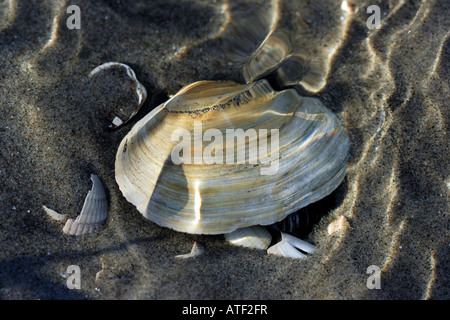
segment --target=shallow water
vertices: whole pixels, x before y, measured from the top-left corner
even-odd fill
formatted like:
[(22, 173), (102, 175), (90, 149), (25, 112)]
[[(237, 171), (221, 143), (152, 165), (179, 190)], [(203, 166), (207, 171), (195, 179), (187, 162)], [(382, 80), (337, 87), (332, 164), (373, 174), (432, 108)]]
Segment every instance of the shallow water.
[[(344, 2), (328, 1), (97, 1), (95, 5), (88, 1), (71, 1), (81, 8), (81, 30), (67, 28), (66, 1), (35, 1), (5, 0), (0, 2), (0, 244), (0, 298), (106, 298), (311, 299), (449, 299), (449, 193), (450, 175), (448, 127), (449, 123), (449, 1), (386, 1), (381, 4), (381, 29), (369, 29), (367, 25), (369, 1)], [(130, 127), (111, 132), (107, 127), (114, 116), (130, 114), (138, 102), (132, 84), (120, 70), (106, 72), (93, 79), (88, 79), (89, 71), (106, 61), (119, 61), (131, 65), (150, 95), (138, 118), (161, 103), (183, 86), (198, 80), (228, 80), (243, 81), (266, 76), (281, 87), (294, 86), (301, 94), (317, 97), (341, 119), (350, 134), (351, 146), (347, 178), (335, 195), (336, 202), (315, 227), (308, 240), (316, 244), (316, 252), (302, 261), (269, 256), (263, 252), (231, 247), (218, 237), (188, 235), (161, 228), (146, 220), (123, 198), (114, 181), (114, 159), (117, 146)], [(49, 220), (42, 208), (42, 204), (75, 218), (90, 187), (90, 173), (99, 175), (108, 189), (110, 215), (106, 228), (96, 235), (76, 238), (61, 234), (62, 226)], [(276, 64), (269, 74), (260, 74), (258, 66), (244, 71), (244, 66), (263, 42), (264, 63)], [(76, 291), (67, 289), (64, 274), (70, 264), (79, 265), (82, 271), (82, 289)], [(197, 259), (175, 260), (175, 255), (189, 252), (195, 239), (206, 246), (206, 252)], [(367, 288), (367, 269), (372, 264), (381, 269), (381, 290)], [(96, 272), (103, 271), (96, 281)], [(282, 56), (281, 62), (272, 57)]]

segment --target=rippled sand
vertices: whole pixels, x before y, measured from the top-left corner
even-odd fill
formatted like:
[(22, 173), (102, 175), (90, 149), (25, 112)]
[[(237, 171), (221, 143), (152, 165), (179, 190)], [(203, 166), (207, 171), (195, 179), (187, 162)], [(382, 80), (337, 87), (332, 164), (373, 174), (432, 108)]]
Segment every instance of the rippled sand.
[[(67, 1), (40, 1), (2, 0), (0, 7), (0, 299), (53, 299), (360, 299), (449, 299), (449, 205), (450, 173), (449, 150), (449, 1), (384, 1), (381, 5), (381, 30), (371, 30), (366, 26), (368, 1), (233, 1), (121, 1), (70, 1), (81, 8), (81, 30), (70, 30), (66, 27)], [(183, 86), (198, 80), (226, 79), (240, 81), (266, 76), (255, 69), (243, 74), (244, 65), (263, 42), (283, 55), (284, 62), (271, 75), (278, 84), (296, 87), (303, 95), (316, 96), (342, 120), (348, 130), (352, 145), (346, 181), (331, 197), (332, 205), (307, 238), (316, 245), (316, 251), (305, 260), (297, 260), (268, 256), (265, 252), (229, 246), (220, 236), (194, 236), (161, 228), (143, 218), (122, 196), (114, 180), (114, 160), (117, 146), (131, 126), (110, 132), (108, 125), (117, 114), (125, 118), (137, 104), (133, 83), (119, 70), (107, 71), (92, 79), (87, 76), (93, 68), (107, 61), (119, 61), (131, 66), (150, 94), (142, 113), (150, 111)], [(63, 235), (61, 224), (50, 220), (42, 208), (42, 204), (73, 217), (77, 216), (90, 186), (90, 173), (96, 173), (105, 184), (110, 202), (110, 216), (103, 232), (82, 238)], [(69, 290), (66, 286), (66, 273), (68, 265), (78, 265), (81, 270), (81, 290)], [(366, 270), (373, 264), (381, 269), (381, 289), (368, 290)], [(189, 252), (195, 240), (206, 247), (204, 254), (196, 258), (179, 260), (174, 256)]]

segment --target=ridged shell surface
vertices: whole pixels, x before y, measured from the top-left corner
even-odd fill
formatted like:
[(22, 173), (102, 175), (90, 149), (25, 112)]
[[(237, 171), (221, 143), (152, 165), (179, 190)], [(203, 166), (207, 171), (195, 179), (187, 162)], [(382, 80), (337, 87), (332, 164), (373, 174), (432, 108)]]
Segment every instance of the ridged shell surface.
[[(183, 232), (203, 234), (224, 234), (237, 229), (255, 225), (268, 225), (278, 221), (302, 207), (319, 200), (333, 191), (344, 178), (349, 145), (347, 134), (335, 115), (317, 99), (301, 97), (294, 89), (274, 91), (266, 80), (260, 80), (253, 83), (243, 85), (228, 81), (201, 81), (187, 86), (165, 103), (159, 106), (138, 122), (121, 142), (116, 156), (115, 173), (119, 187), (126, 199), (137, 207), (143, 216), (159, 225)], [(180, 141), (172, 138), (177, 129), (189, 133), (192, 157), (191, 163), (175, 164), (172, 155)], [(234, 164), (225, 160), (220, 163), (205, 161), (204, 153), (222, 155), (215, 150), (211, 153), (213, 143), (222, 147), (224, 159), (229, 149), (234, 151)], [(227, 129), (256, 130), (257, 136), (248, 135), (243, 146), (226, 139)], [(250, 147), (265, 140), (261, 138), (265, 131), (268, 150), (267, 154), (250, 152)], [(223, 140), (204, 139), (209, 129), (222, 134)], [(238, 163), (239, 152), (245, 152), (245, 162)], [(198, 129), (199, 122), (201, 126), (200, 135)]]
[(93, 174), (90, 177), (93, 183), (92, 188), (88, 193), (85, 199), (82, 210), (79, 215), (75, 220), (71, 219), (67, 220), (63, 229), (63, 233), (71, 235), (79, 235), (88, 234), (96, 231), (104, 222), (107, 218), (108, 214), (108, 204), (106, 194), (101, 181), (99, 177)]

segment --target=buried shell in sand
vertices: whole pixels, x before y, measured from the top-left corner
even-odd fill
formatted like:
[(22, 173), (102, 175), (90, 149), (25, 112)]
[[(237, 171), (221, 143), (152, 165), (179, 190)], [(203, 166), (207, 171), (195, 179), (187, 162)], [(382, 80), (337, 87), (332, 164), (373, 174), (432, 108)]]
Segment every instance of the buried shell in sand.
[[(200, 81), (183, 88), (167, 102), (160, 105), (137, 123), (121, 142), (116, 155), (116, 180), (125, 198), (137, 207), (144, 217), (162, 226), (182, 232), (201, 234), (227, 234), (237, 229), (258, 225), (269, 225), (281, 220), (291, 213), (323, 198), (337, 188), (344, 178), (349, 146), (347, 134), (335, 115), (314, 98), (301, 97), (294, 89), (275, 91), (265, 79), (247, 84), (240, 84), (229, 81)], [(225, 139), (230, 130), (243, 132), (245, 143), (239, 144), (233, 139)], [(180, 153), (180, 141), (185, 142), (185, 147)], [(227, 154), (232, 154), (233, 161), (227, 161)], [(174, 159), (182, 153), (183, 161)], [(267, 143), (261, 152), (261, 141)]]
[[(79, 235), (88, 234), (97, 231), (104, 223), (108, 215), (108, 204), (106, 194), (100, 178), (92, 173), (91, 178), (93, 183), (92, 188), (88, 193), (86, 197), (81, 211), (75, 220), (69, 218), (65, 223), (63, 230), (64, 233), (70, 235)], [(44, 210), (53, 220), (62, 222), (67, 219), (67, 215), (59, 213), (43, 205)]]

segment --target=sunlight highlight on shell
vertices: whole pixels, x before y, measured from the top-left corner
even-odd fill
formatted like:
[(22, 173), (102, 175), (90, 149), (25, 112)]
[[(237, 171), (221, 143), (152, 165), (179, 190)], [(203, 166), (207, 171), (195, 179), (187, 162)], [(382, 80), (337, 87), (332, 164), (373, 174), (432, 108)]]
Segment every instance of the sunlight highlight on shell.
[(195, 216), (194, 225), (196, 225), (200, 222), (201, 218), (201, 207), (202, 201), (199, 188), (200, 182), (201, 181), (196, 180), (195, 183), (195, 205), (194, 203)]

